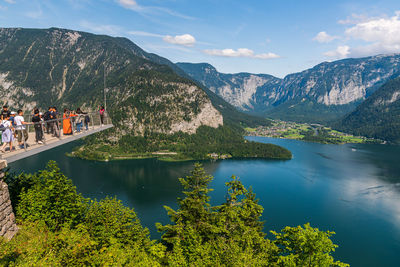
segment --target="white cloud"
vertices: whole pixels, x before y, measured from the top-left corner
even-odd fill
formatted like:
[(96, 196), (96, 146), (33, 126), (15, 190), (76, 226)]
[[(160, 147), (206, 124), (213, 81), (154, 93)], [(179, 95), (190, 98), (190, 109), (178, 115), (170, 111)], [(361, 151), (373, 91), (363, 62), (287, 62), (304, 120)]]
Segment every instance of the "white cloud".
[(140, 5), (134, 0), (115, 0), (119, 5), (127, 9), (132, 10), (136, 12), (138, 12), (142, 14), (152, 15), (161, 13), (166, 14), (177, 17), (190, 20), (195, 19), (192, 17), (188, 16), (167, 8), (155, 6), (144, 6)]
[(188, 34), (184, 34), (182, 35), (178, 35), (174, 36), (168, 35), (163, 38), (164, 41), (169, 43), (174, 44), (186, 46), (193, 46), (196, 42), (196, 40), (192, 35)]
[(113, 36), (120, 35), (121, 33), (121, 29), (119, 26), (113, 25), (107, 25), (95, 24), (84, 20), (80, 22), (80, 26), (93, 32), (102, 34), (113, 35)]
[(17, 2), (13, 0), (3, 0), (6, 2), (10, 4), (14, 4)]
[(209, 55), (227, 57), (246, 57), (251, 58), (266, 59), (270, 59), (279, 58), (280, 56), (276, 54), (272, 53), (269, 53), (255, 54), (254, 51), (247, 48), (240, 48), (236, 50), (232, 49), (227, 49), (217, 50), (219, 49), (204, 50), (203, 52)]
[(348, 37), (356, 40), (360, 40), (368, 43), (367, 45), (358, 47), (355, 52), (361, 55), (365, 53), (367, 54), (372, 53), (396, 53), (400, 52), (400, 11), (397, 11), (393, 17), (373, 18), (363, 22), (358, 23), (351, 27), (346, 29), (345, 33)]
[(152, 37), (163, 38), (164, 36), (160, 34), (150, 33), (151, 32), (137, 31), (129, 31), (128, 34), (138, 36)]
[(324, 31), (320, 32), (312, 39), (320, 43), (328, 43), (334, 40), (340, 38), (337, 36), (332, 36), (328, 34)]
[(329, 51), (324, 53), (325, 56), (330, 57), (335, 59), (339, 59), (346, 58), (350, 53), (350, 47), (346, 45), (342, 46), (338, 46), (336, 49), (336, 50)]
[(336, 58), (355, 57), (370, 56), (379, 54), (400, 53), (400, 11), (396, 11), (394, 16), (371, 17), (369, 18), (363, 15), (357, 15), (353, 14), (352, 17), (342, 21), (339, 21), (340, 24), (345, 24), (349, 25), (345, 31), (344, 34), (348, 42), (355, 41), (359, 43), (359, 45), (351, 48), (347, 45), (338, 46), (336, 50), (325, 52), (324, 55), (328, 57)]
[(137, 3), (136, 1), (132, 0), (117, 0), (118, 3), (123, 7), (127, 9), (130, 9), (136, 11), (141, 10), (141, 8)]
[(352, 15), (344, 20), (339, 20), (338, 22), (339, 24), (348, 25), (352, 25), (367, 21), (369, 20), (368, 16), (361, 14), (352, 14)]

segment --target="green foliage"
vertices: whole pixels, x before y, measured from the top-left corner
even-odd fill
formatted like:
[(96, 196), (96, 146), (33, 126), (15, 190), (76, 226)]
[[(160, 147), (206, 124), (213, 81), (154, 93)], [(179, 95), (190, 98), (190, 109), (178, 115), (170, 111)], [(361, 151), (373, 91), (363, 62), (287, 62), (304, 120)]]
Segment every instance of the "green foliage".
[(366, 136), (377, 139), (386, 140), (393, 143), (400, 143), (400, 100), (396, 99), (396, 95), (400, 90), (400, 77), (387, 82), (374, 93), (365, 100), (362, 104), (358, 106), (356, 110), (350, 113), (333, 126), (338, 129), (358, 135)]
[(50, 161), (45, 170), (38, 172), (32, 180), (36, 182), (29, 188), (23, 187), (19, 195), (20, 200), (16, 209), (17, 215), (22, 219), (28, 221), (44, 221), (49, 228), (53, 230), (59, 229), (63, 225), (73, 226), (78, 224), (81, 220), (84, 213), (87, 208), (86, 200), (81, 195), (76, 192), (76, 188), (73, 184), (71, 180), (61, 173), (55, 162)]
[[(339, 261), (335, 262), (330, 254), (336, 247), (329, 238), (332, 232), (322, 232), (317, 229), (307, 227), (294, 237), (288, 236), (292, 228), (286, 227), (281, 234), (275, 233), (277, 240), (273, 241), (266, 239), (263, 230), (263, 224), (260, 220), (263, 210), (251, 189), (247, 190), (235, 175), (226, 185), (228, 189), (226, 202), (219, 206), (211, 207), (209, 203), (208, 186), (212, 178), (205, 173), (201, 165), (196, 164), (192, 175), (180, 180), (184, 188), (185, 199), (178, 199), (179, 208), (175, 211), (169, 207), (165, 207), (173, 224), (165, 225), (157, 224), (159, 231), (163, 232), (162, 241), (168, 248), (164, 262), (172, 265), (229, 266), (273, 266), (277, 265), (284, 266), (288, 264), (294, 266), (304, 266), (306, 262), (312, 266), (347, 266)], [(286, 239), (282, 246), (281, 240)], [(303, 234), (306, 238), (298, 237)], [(299, 250), (292, 249), (292, 247), (298, 248)]]
[(125, 135), (116, 143), (105, 143), (106, 136), (101, 135), (97, 139), (93, 138), (87, 140), (87, 144), (83, 147), (79, 148), (74, 151), (73, 155), (84, 159), (97, 160), (112, 159), (122, 157), (152, 157), (151, 153), (161, 151), (166, 151), (178, 153), (172, 158), (187, 160), (194, 159), (198, 160), (210, 158), (209, 153), (215, 153), (220, 156), (223, 155), (236, 158), (246, 157), (276, 159), (291, 159), (292, 156), (290, 151), (282, 147), (275, 145), (246, 141), (239, 132), (228, 126), (221, 126), (215, 129), (207, 126), (202, 126), (197, 129), (196, 134), (189, 134), (180, 132), (169, 135), (165, 134), (149, 133), (145, 137)]
[(147, 228), (143, 228), (134, 210), (124, 206), (122, 204), (118, 199), (107, 197), (99, 202), (95, 201), (91, 201), (84, 220), (84, 224), (88, 232), (97, 242), (100, 248), (109, 246), (118, 243), (124, 245), (130, 245), (139, 244), (143, 247), (149, 247), (150, 241), (148, 237), (149, 233)]
[(275, 235), (276, 239), (275, 244), (280, 248), (280, 255), (277, 263), (282, 266), (350, 266), (339, 261), (335, 261), (331, 255), (338, 246), (331, 241), (330, 236), (336, 233), (329, 231), (321, 231), (316, 228), (312, 228), (308, 222), (304, 227), (299, 226), (295, 227), (285, 227), (282, 231), (282, 233), (277, 233), (274, 231), (270, 231)]
[[(47, 169), (31, 175), (21, 175), (14, 178), (11, 194), (20, 194), (17, 210), (20, 231), (9, 243), (0, 238), (0, 266), (35, 266), (39, 265), (62, 266), (158, 266), (162, 265), (175, 266), (349, 266), (333, 259), (332, 254), (337, 246), (329, 239), (333, 232), (324, 232), (311, 227), (307, 224), (303, 227), (287, 227), (280, 233), (273, 232), (275, 240), (266, 239), (263, 229), (263, 224), (260, 220), (263, 210), (251, 189), (247, 189), (235, 175), (227, 184), (227, 200), (219, 206), (210, 206), (209, 187), (212, 177), (206, 173), (200, 164), (196, 164), (191, 174), (185, 178), (180, 178), (184, 191), (185, 198), (178, 198), (179, 209), (175, 210), (165, 206), (172, 224), (163, 225), (157, 224), (158, 230), (164, 232), (160, 242), (150, 240), (148, 229), (142, 227), (133, 209), (125, 207), (117, 199), (108, 197), (100, 201), (87, 201), (77, 194), (72, 182), (62, 174), (54, 162), (49, 162)], [(58, 189), (59, 197), (55, 196)]]
[(155, 260), (137, 244), (130, 246), (126, 246), (120, 243), (116, 243), (109, 246), (98, 249), (98, 244), (96, 240), (92, 238), (85, 227), (81, 225), (73, 229), (66, 227), (61, 228), (59, 231), (53, 231), (44, 224), (39, 222), (21, 225), (18, 235), (9, 242), (0, 239), (0, 265), (3, 266), (159, 266), (160, 264)]
[(171, 220), (175, 224), (162, 226), (159, 223), (157, 226), (159, 231), (164, 232), (163, 241), (170, 246), (174, 246), (174, 244), (179, 243), (181, 239), (185, 239), (185, 231), (190, 230), (195, 232), (200, 235), (207, 235), (210, 230), (210, 211), (209, 198), (208, 193), (212, 190), (207, 187), (213, 178), (206, 174), (204, 170), (199, 163), (196, 163), (192, 175), (185, 178), (178, 178), (186, 191), (182, 192), (187, 196), (183, 199), (178, 199), (179, 210), (175, 211), (169, 207), (165, 207)]

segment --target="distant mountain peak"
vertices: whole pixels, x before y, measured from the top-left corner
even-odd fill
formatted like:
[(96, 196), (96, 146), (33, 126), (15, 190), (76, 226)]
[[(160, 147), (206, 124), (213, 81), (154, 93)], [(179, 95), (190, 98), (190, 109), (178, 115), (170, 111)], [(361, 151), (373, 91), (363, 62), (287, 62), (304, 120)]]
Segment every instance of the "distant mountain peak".
[[(177, 63), (186, 73), (239, 109), (284, 119), (305, 121), (316, 120), (321, 121), (335, 119), (356, 106), (361, 101), (365, 99), (381, 85), (400, 72), (400, 54), (390, 54), (359, 58), (351, 58), (328, 62), (323, 62), (309, 69), (296, 73), (290, 74), (281, 79), (265, 74), (238, 73), (234, 74), (227, 74), (219, 73), (215, 68), (208, 64)], [(254, 82), (255, 77), (263, 82)], [(289, 106), (293, 113), (286, 112)]]

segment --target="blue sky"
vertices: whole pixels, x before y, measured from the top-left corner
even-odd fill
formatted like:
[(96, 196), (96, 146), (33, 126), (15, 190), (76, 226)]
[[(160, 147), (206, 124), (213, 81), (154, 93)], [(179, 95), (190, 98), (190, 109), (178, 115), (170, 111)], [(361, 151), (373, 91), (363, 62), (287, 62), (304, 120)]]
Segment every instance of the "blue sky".
[(317, 1), (283, 0), (245, 1), (231, 0), (43, 0), (0, 0), (0, 27), (17, 27), (40, 28), (58, 27), (117, 36), (125, 36), (147, 51), (152, 52), (167, 58), (174, 62), (207, 62), (215, 66), (219, 71), (227, 73), (240, 72), (266, 73), (281, 77), (313, 66), (321, 62), (350, 57), (359, 57), (387, 53), (400, 53), (400, 0), (356, 0), (352, 1), (338, 0), (333, 1), (321, 0)]

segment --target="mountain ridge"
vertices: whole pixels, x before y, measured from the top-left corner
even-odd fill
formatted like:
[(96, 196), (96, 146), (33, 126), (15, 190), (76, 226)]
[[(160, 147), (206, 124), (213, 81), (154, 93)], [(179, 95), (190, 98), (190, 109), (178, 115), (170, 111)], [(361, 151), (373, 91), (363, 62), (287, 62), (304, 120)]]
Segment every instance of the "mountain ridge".
[[(351, 58), (328, 62), (322, 62), (313, 67), (300, 72), (289, 74), (282, 79), (275, 77), (259, 85), (253, 83), (250, 87), (244, 86), (244, 82), (235, 84), (231, 82), (243, 73), (231, 74), (220, 73), (211, 65), (204, 65), (204, 63), (177, 63), (188, 75), (211, 88), (228, 102), (240, 109), (248, 112), (257, 113), (276, 118), (299, 121), (325, 122), (337, 119), (353, 109), (375, 91), (383, 83), (397, 75), (400, 70), (400, 54), (389, 54), (360, 58)], [(262, 79), (264, 74), (245, 74), (249, 77), (253, 76)], [(323, 114), (318, 117), (318, 113)]]
[(132, 42), (127, 39), (57, 28), (42, 29), (0, 28), (0, 94), (7, 104), (14, 107), (30, 110), (34, 107), (46, 108), (51, 105), (62, 107), (75, 108), (79, 106), (86, 110), (93, 110), (103, 103), (103, 78), (106, 70), (109, 105), (109, 112), (122, 134), (128, 132), (142, 135), (147, 131), (152, 132), (171, 133), (179, 131), (194, 133), (200, 125), (215, 127), (223, 124), (223, 118), (219, 111), (214, 108), (206, 93), (192, 81), (178, 75), (168, 65), (150, 61), (147, 56), (156, 61), (174, 65), (169, 61), (155, 55), (150, 55)]

